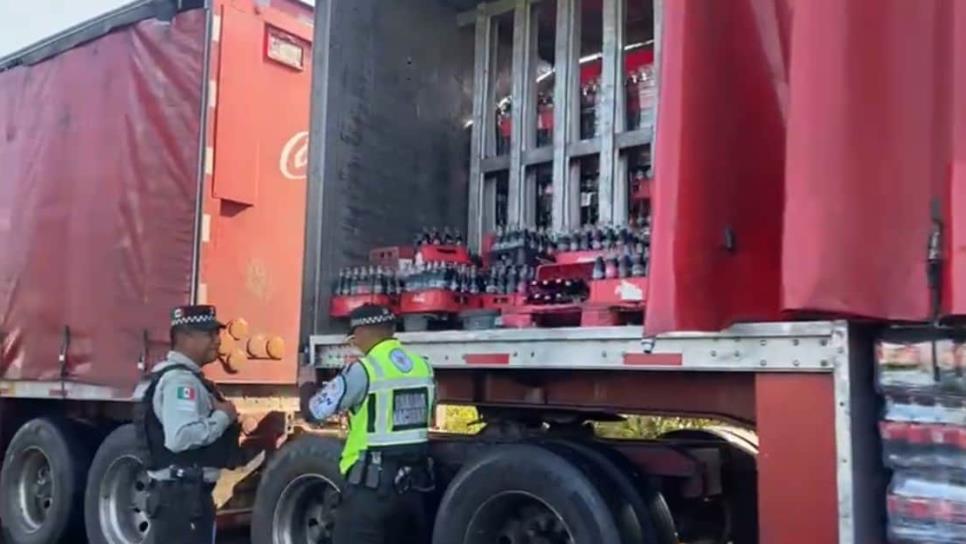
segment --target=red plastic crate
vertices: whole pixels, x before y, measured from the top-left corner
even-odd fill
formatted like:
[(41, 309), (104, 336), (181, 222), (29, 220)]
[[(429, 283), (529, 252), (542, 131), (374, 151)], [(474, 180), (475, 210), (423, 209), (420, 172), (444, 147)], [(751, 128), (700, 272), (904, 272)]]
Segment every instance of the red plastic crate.
[(624, 250), (619, 248), (612, 248), (610, 249), (597, 250), (575, 251), (559, 252), (555, 254), (555, 261), (557, 265), (570, 264), (593, 264), (598, 257), (605, 259), (612, 257), (621, 257)]
[(438, 262), (460, 264), (472, 264), (469, 251), (466, 246), (423, 245), (417, 251), (417, 256), (424, 262)]
[(502, 317), (502, 323), (505, 328), (521, 328), (538, 327), (545, 328), (576, 327), (581, 325), (582, 306), (574, 304), (564, 305), (531, 305), (508, 308)]
[(401, 261), (413, 261), (416, 252), (414, 247), (408, 246), (391, 246), (389, 247), (377, 248), (370, 251), (369, 260), (372, 265), (386, 267), (393, 269), (399, 269)]
[(365, 304), (377, 304), (389, 307), (391, 309), (396, 310), (395, 302), (391, 296), (382, 294), (378, 295), (367, 294), (363, 295), (335, 296), (331, 298), (329, 312), (331, 317), (338, 318), (343, 318), (348, 317), (353, 310)]
[(537, 269), (535, 277), (535, 281), (540, 281), (558, 279), (582, 279), (586, 281), (592, 277), (593, 269), (593, 261), (587, 262), (559, 263), (540, 265)]
[(479, 307), (490, 309), (502, 309), (508, 307), (525, 305), (526, 301), (526, 295), (515, 294), (505, 295), (501, 294), (499, 295), (485, 294), (483, 295), (478, 295)]
[(646, 301), (648, 282), (646, 277), (633, 277), (629, 278), (594, 280), (590, 281), (590, 295), (588, 302), (601, 305), (628, 306), (642, 306)]
[(402, 294), (400, 305), (400, 313), (405, 314), (438, 313), (457, 313), (469, 307), (469, 296), (442, 289), (427, 290)]
[(652, 195), (653, 180), (649, 179), (647, 179), (637, 182), (632, 182), (632, 190), (630, 195), (632, 202), (638, 202), (650, 200)]

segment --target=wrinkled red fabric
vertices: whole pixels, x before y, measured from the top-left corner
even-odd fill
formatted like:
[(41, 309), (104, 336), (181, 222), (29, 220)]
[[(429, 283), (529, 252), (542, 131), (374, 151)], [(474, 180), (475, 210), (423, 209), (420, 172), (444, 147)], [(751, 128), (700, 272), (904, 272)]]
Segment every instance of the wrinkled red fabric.
[(18, 67), (0, 74), (0, 330), (3, 336), (0, 369), (5, 379), (59, 380), (61, 373), (59, 357), (69, 327), (66, 371), (71, 381), (128, 388), (138, 381), (137, 361), (146, 347), (143, 338), (147, 330), (152, 359), (161, 355), (167, 340), (169, 308), (186, 302), (189, 296), (196, 197), (205, 17), (202, 11), (182, 13), (170, 22), (149, 20), (119, 30), (33, 66)]
[[(716, 330), (738, 321), (831, 317), (858, 317), (889, 320), (927, 320), (931, 310), (925, 263), (934, 207), (939, 212), (944, 234), (943, 313), (966, 314), (966, 179), (961, 162), (966, 151), (966, 6), (953, 0), (733, 0), (664, 2), (664, 40), (656, 165), (654, 250), (646, 328), (651, 333), (685, 329)], [(734, 250), (722, 249), (722, 231), (734, 232)]]

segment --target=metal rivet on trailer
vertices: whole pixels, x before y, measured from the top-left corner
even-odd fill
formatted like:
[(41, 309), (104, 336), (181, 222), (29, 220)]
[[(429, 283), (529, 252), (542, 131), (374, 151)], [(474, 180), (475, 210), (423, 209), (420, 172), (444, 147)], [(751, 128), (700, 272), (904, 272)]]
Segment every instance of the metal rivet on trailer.
[(607, 357), (607, 353), (608, 352), (605, 351), (601, 352), (601, 354), (602, 358), (606, 358)]
[(534, 358), (535, 357), (535, 353), (534, 352), (530, 352), (530, 358)]
[(760, 339), (760, 344), (761, 346), (765, 346), (767, 344), (767, 340), (762, 339), (761, 341)]
[(827, 367), (829, 364), (828, 360), (824, 359), (820, 361), (820, 365), (823, 367)]
[(820, 341), (820, 345), (824, 347), (828, 345), (828, 343), (829, 343), (827, 339), (821, 339)]
[(716, 357), (717, 356), (717, 352), (716, 350), (712, 350), (710, 353), (710, 354), (712, 357)]
[(793, 362), (793, 366), (798, 367), (800, 366), (800, 361), (798, 360), (794, 360)]
[(759, 364), (763, 367), (767, 366), (767, 361), (763, 359), (762, 359)]
[(740, 358), (741, 354), (740, 350), (736, 350), (734, 351), (734, 355), (736, 358)]
[(796, 346), (797, 346), (800, 344), (800, 340), (796, 338), (797, 339), (792, 339), (792, 344)]

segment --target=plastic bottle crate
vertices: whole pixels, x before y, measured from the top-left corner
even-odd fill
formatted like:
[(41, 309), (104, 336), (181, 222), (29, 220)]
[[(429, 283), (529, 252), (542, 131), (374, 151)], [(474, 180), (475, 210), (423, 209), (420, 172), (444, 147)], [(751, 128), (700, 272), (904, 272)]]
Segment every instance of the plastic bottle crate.
[(398, 305), (396, 299), (388, 295), (376, 294), (365, 294), (361, 295), (335, 296), (330, 299), (329, 315), (334, 318), (346, 318), (355, 309), (365, 304), (376, 304), (388, 307), (394, 311), (398, 311)]

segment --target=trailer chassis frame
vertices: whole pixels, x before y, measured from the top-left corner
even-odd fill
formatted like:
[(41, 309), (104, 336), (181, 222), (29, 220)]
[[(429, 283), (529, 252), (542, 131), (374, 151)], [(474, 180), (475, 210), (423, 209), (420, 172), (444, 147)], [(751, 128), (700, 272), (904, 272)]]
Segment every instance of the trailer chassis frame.
[[(874, 388), (872, 327), (843, 321), (740, 324), (720, 332), (682, 332), (643, 338), (639, 327), (465, 331), (399, 334), (406, 347), (427, 358), (438, 372), (441, 401), (522, 409), (567, 409), (621, 413), (652, 413), (708, 415), (754, 424), (761, 443), (758, 463), (760, 538), (762, 542), (836, 542), (848, 544), (883, 540), (879, 504), (885, 484), (878, 472), (880, 451), (874, 425), (879, 403)], [(340, 335), (312, 335), (302, 377), (331, 374), (356, 357)]]

